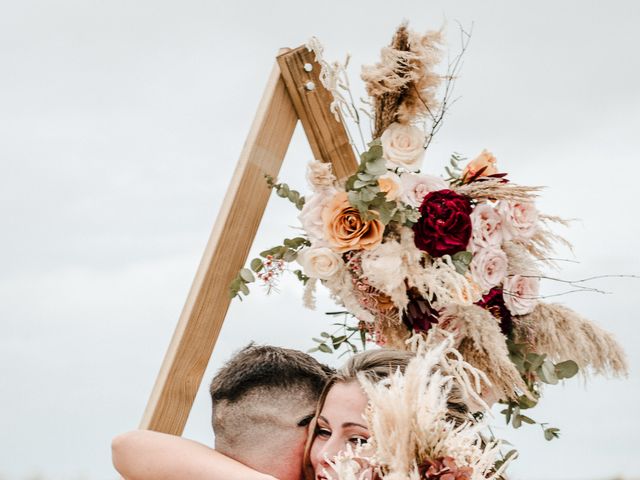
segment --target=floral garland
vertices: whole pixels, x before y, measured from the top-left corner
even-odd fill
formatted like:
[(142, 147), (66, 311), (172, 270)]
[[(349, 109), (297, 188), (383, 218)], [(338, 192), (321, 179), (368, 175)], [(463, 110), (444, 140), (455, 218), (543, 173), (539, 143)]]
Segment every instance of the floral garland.
[[(333, 299), (358, 321), (355, 325), (344, 324), (344, 334), (337, 336), (323, 332), (316, 349), (330, 352), (344, 344), (357, 351), (351, 337), (359, 332), (363, 345), (368, 341), (394, 348), (406, 348), (406, 341), (415, 333), (430, 339), (451, 336), (464, 360), (487, 375), (481, 387), (482, 403), (505, 403), (504, 416), (515, 427), (536, 422), (521, 412), (539, 403), (543, 384), (555, 384), (580, 372), (624, 375), (628, 371), (623, 351), (611, 335), (562, 305), (544, 303), (539, 295), (543, 265), (550, 264), (555, 243), (565, 241), (550, 230), (551, 223), (567, 224), (559, 218), (539, 212), (534, 203), (541, 188), (512, 183), (498, 167), (496, 158), (485, 150), (468, 162), (457, 154), (451, 156), (446, 178), (422, 172), (425, 151), (442, 123), (459, 63), (459, 56), (444, 76), (434, 72), (440, 57), (440, 31), (419, 35), (402, 25), (396, 32), (390, 46), (383, 49), (379, 64), (363, 68), (363, 76), (373, 108), (373, 133), (356, 172), (345, 180), (334, 177), (330, 163), (310, 162), (307, 177), (312, 193), (304, 197), (287, 185), (266, 179), (279, 196), (287, 198), (300, 210), (299, 218), (304, 234), (264, 252), (231, 283), (231, 296), (247, 294), (255, 272), (271, 289), (287, 263), (296, 262), (301, 266), (293, 272), (306, 286), (304, 305), (314, 307), (314, 290), (319, 283), (329, 290)], [(348, 88), (343, 66), (324, 62), (316, 39), (310, 43), (322, 65), (326, 88), (335, 93), (332, 111), (342, 120), (350, 113), (360, 129), (359, 119), (352, 116), (357, 110), (338, 89)], [(558, 437), (558, 429), (541, 424), (546, 439)]]

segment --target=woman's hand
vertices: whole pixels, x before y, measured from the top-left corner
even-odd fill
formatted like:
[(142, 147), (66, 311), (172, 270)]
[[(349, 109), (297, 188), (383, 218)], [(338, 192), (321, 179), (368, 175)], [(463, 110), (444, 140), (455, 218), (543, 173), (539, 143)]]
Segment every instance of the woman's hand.
[(112, 440), (112, 455), (113, 463), (118, 472), (127, 480), (277, 480), (276, 478), (256, 471), (202, 444), (176, 436), (145, 430), (136, 430), (119, 435)]

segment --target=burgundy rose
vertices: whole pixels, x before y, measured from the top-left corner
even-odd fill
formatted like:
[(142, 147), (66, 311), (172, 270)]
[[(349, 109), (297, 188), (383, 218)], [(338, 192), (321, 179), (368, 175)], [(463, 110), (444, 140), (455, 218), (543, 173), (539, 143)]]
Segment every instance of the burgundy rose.
[(433, 324), (438, 323), (438, 312), (432, 308), (428, 301), (420, 296), (418, 293), (410, 290), (408, 293), (410, 300), (402, 316), (403, 323), (411, 330), (418, 333), (422, 332), (426, 332), (431, 328)]
[(483, 296), (482, 300), (476, 303), (479, 306), (489, 311), (493, 316), (499, 320), (501, 330), (504, 335), (508, 336), (511, 332), (513, 324), (511, 314), (507, 307), (506, 307), (503, 295), (503, 289), (496, 287), (490, 290), (487, 294)]
[(466, 197), (458, 194), (451, 190), (439, 190), (426, 195), (420, 207), (421, 217), (413, 227), (415, 246), (421, 250), (425, 251), (434, 257), (439, 257), (447, 254), (451, 255), (464, 250), (468, 244), (472, 231), (470, 215), (472, 210), (470, 200)]

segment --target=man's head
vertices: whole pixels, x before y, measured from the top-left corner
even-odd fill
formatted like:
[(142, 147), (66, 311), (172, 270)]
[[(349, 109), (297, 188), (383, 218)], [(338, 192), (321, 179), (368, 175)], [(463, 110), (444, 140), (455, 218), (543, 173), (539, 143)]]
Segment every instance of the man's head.
[(313, 415), (318, 398), (331, 371), (306, 353), (277, 347), (249, 345), (234, 356), (215, 376), (210, 387), (212, 402), (212, 424), (215, 435), (215, 446), (217, 450), (257, 470), (282, 479), (298, 479), (301, 471), (301, 464), (306, 436), (306, 427)]

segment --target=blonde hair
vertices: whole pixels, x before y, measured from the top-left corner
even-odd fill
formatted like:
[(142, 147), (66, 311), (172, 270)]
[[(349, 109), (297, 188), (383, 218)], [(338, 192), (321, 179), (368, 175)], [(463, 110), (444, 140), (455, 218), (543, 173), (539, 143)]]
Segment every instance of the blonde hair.
[[(336, 383), (349, 383), (357, 381), (362, 378), (374, 383), (384, 380), (399, 370), (403, 375), (409, 363), (415, 358), (415, 353), (410, 351), (390, 349), (377, 349), (361, 352), (352, 356), (327, 382), (319, 398), (314, 417), (309, 426), (309, 433), (305, 447), (303, 462), (303, 472), (305, 480), (312, 480), (315, 474), (310, 459), (311, 447), (316, 436), (315, 432), (318, 418), (324, 406), (328, 393)], [(454, 386), (449, 394), (448, 406), (451, 420), (458, 425), (468, 420), (468, 409), (458, 388)]]

